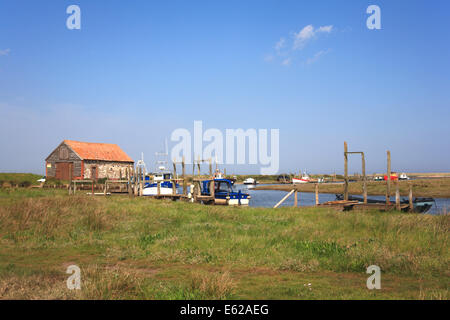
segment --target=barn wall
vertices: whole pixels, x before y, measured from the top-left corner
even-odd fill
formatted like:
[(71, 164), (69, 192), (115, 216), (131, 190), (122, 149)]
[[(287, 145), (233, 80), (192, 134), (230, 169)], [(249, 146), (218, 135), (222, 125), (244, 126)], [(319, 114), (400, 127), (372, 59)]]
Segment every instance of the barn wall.
[(64, 144), (61, 144), (58, 148), (54, 150), (46, 160), (46, 171), (48, 177), (55, 177), (56, 173), (56, 162), (73, 162), (73, 178), (81, 177), (82, 167), (82, 162), (80, 158), (68, 147)]
[(92, 167), (96, 166), (98, 174), (97, 178), (100, 179), (104, 178), (113, 179), (119, 179), (121, 178), (125, 179), (127, 175), (127, 168), (132, 168), (132, 163), (120, 162), (96, 161), (92, 161), (84, 160), (84, 179), (91, 179)]

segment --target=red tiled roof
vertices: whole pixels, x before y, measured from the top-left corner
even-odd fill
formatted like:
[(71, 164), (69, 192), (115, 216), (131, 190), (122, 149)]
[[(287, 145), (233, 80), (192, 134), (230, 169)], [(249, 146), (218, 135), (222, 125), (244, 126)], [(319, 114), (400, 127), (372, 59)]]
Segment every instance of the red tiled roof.
[(64, 143), (67, 145), (84, 160), (101, 160), (106, 161), (129, 162), (134, 162), (117, 144), (97, 143), (83, 142), (68, 140), (64, 140)]

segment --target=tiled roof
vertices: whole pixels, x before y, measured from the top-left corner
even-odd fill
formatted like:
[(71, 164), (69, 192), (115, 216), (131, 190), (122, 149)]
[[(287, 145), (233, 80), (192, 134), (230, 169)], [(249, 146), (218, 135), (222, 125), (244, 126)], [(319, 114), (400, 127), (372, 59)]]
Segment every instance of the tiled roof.
[(64, 143), (67, 145), (84, 160), (101, 160), (106, 161), (129, 162), (134, 162), (117, 144), (98, 143), (82, 142), (70, 140), (64, 140)]

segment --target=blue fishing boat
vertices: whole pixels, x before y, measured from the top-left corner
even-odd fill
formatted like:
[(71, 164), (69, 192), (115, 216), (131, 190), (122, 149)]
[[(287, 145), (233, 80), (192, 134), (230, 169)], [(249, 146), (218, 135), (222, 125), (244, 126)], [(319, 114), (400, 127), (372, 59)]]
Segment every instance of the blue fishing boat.
[(236, 191), (231, 180), (227, 179), (215, 179), (213, 180), (208, 180), (202, 181), (201, 190), (201, 196), (211, 196), (211, 184), (214, 180), (214, 204), (219, 205), (242, 206), (249, 206), (250, 194), (244, 193), (240, 190)]

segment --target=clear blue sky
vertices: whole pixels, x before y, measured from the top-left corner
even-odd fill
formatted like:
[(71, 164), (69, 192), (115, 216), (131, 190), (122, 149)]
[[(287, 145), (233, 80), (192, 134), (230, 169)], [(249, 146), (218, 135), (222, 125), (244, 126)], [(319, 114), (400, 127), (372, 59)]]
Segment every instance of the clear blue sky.
[[(0, 148), (1, 152), (0, 171), (44, 172), (44, 158), (64, 139), (117, 143), (135, 160), (143, 150), (150, 165), (155, 151), (162, 149), (166, 137), (176, 128), (192, 129), (194, 120), (202, 120), (205, 128), (280, 128), (280, 171), (343, 172), (343, 141), (347, 140), (351, 150), (366, 151), (368, 173), (385, 170), (386, 149), (392, 151), (393, 171), (450, 171), (450, 40), (450, 1), (256, 1), (125, 1), (75, 0), (43, 1), (1, 0), (0, 5)], [(73, 3), (81, 7), (81, 30), (68, 30), (66, 8)], [(371, 3), (381, 7), (381, 30), (368, 30), (366, 9)], [(294, 38), (309, 25), (313, 26), (313, 34), (296, 43)], [(228, 170), (238, 172), (259, 172), (255, 166), (236, 166)], [(360, 171), (360, 164), (356, 157), (351, 162), (350, 172)]]

